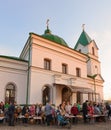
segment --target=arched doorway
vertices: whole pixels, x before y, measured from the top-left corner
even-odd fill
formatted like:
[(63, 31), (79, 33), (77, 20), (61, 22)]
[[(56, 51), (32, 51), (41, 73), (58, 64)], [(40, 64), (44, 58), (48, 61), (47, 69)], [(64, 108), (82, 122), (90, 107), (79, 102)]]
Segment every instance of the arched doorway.
[(64, 87), (62, 90), (62, 101), (67, 101), (65, 102), (69, 101), (69, 103), (71, 98), (72, 92), (71, 91), (68, 87)]
[(47, 105), (45, 104), (50, 101), (50, 90), (49, 86), (44, 86), (43, 89), (42, 100), (43, 98), (43, 105)]
[(15, 85), (11, 83), (6, 86), (5, 97), (5, 103), (8, 103), (16, 101), (15, 100)]

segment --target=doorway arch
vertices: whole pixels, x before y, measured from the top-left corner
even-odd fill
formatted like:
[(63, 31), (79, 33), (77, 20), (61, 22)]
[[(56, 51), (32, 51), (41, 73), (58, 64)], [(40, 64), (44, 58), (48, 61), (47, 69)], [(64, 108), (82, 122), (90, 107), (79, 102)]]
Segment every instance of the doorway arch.
[(42, 99), (43, 105), (46, 105), (47, 102), (50, 102), (50, 87), (47, 85), (46, 84), (43, 88), (42, 95)]
[(71, 89), (67, 87), (64, 87), (62, 90), (62, 101), (67, 101), (65, 102), (69, 101), (70, 102), (72, 94)]

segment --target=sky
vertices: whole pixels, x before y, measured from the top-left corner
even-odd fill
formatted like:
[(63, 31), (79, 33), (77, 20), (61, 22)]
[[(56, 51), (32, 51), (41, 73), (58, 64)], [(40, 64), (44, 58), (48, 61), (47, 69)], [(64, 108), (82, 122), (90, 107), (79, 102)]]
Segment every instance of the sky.
[(57, 35), (63, 38), (68, 44), (73, 49), (82, 31), (82, 24), (85, 24), (85, 30), (92, 40), (96, 40), (95, 41), (99, 49), (99, 59), (101, 62), (101, 72), (102, 76), (105, 81), (103, 85), (104, 87), (104, 93), (105, 99), (111, 99), (111, 80), (110, 76), (111, 72), (111, 60), (108, 59), (111, 54), (111, 0), (91, 0), (93, 1), (87, 0), (0, 0), (0, 55), (4, 55), (20, 57), (19, 56), (28, 38), (30, 32), (33, 32), (37, 34), (42, 35), (43, 34), (45, 29), (46, 29), (46, 22), (48, 18), (49, 20), (49, 27), (53, 34)]

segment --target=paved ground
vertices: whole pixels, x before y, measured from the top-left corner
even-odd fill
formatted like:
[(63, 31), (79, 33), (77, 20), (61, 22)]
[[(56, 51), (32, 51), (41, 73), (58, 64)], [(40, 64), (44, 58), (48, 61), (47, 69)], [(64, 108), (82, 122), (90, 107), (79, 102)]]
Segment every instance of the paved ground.
[[(1, 122), (0, 126), (0, 130), (63, 130), (61, 129), (65, 130), (65, 129), (67, 130), (68, 128), (62, 128), (54, 125), (52, 126), (40, 125), (36, 124), (34, 125), (24, 124), (26, 125), (22, 124), (17, 124), (14, 126), (9, 126), (6, 124), (2, 124)], [(106, 121), (108, 122), (101, 122), (93, 124), (85, 124), (81, 123), (74, 125), (73, 124), (70, 130), (111, 130), (111, 121)]]

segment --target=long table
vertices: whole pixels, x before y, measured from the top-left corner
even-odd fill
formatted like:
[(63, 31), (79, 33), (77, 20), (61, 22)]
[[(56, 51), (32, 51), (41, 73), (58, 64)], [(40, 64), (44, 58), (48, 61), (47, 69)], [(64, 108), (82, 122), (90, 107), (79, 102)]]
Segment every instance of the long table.
[(4, 117), (0, 117), (0, 120), (2, 120), (6, 117), (2, 116)]
[(40, 116), (30, 116), (26, 117), (23, 115), (19, 115), (18, 117), (19, 121), (24, 118), (27, 118), (29, 122), (33, 120), (31, 119), (34, 119), (36, 121), (40, 120), (42, 123), (42, 117)]

